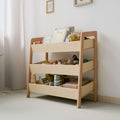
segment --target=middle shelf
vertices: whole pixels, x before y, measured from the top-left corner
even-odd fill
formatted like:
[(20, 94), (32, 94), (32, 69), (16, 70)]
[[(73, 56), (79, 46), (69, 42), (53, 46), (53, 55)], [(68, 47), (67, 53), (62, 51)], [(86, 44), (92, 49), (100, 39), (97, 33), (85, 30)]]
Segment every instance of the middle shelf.
[[(37, 64), (30, 64), (30, 71), (36, 73), (44, 73), (51, 74), (66, 75), (70, 75), (79, 76), (80, 72), (79, 74), (79, 65), (51, 65)], [(90, 71), (94, 69), (94, 61), (90, 61), (86, 63), (83, 63), (83, 74)]]

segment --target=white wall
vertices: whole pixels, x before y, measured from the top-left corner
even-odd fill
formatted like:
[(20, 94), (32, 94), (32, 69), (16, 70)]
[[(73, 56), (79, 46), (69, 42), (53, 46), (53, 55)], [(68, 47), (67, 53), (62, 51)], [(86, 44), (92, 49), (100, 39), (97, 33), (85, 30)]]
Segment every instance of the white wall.
[(51, 14), (46, 14), (46, 9), (45, 0), (25, 0), (25, 17), (24, 15), (25, 23), (25, 28), (26, 48), (26, 60), (28, 63), (28, 53), (29, 49), (28, 48), (29, 42), (31, 37), (36, 37), (51, 34), (56, 27), (66, 26), (73, 25), (77, 28), (75, 29), (81, 31), (98, 30), (98, 89), (99, 95), (116, 97), (120, 97), (120, 76), (119, 78), (120, 72), (119, 68), (120, 66), (120, 55), (119, 57), (120, 51), (120, 37), (119, 33), (120, 23), (120, 17), (119, 13), (120, 9), (119, 4), (120, 6), (120, 1), (118, 0), (94, 0), (93, 4), (85, 6), (79, 7), (73, 7), (73, 1), (75, 0), (55, 0), (55, 12)]

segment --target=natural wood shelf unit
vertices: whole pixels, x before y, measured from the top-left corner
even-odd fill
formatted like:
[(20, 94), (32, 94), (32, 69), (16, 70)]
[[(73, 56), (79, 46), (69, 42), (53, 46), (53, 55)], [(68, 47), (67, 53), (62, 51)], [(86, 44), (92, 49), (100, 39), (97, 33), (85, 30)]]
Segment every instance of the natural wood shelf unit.
[[(33, 45), (33, 42), (40, 41), (44, 38), (43, 37), (39, 38), (32, 38), (30, 48), (29, 68), (28, 73), (27, 95), (27, 97), (30, 97), (30, 92), (33, 92), (48, 95), (56, 96), (66, 98), (73, 99), (77, 100), (77, 107), (80, 108), (81, 106), (81, 99), (87, 95), (91, 92), (94, 92), (94, 100), (96, 103), (97, 99), (97, 32), (95, 31), (91, 31), (89, 32), (82, 32), (80, 41), (72, 42), (57, 43), (43, 44), (37, 45)], [(55, 52), (79, 52), (79, 65), (44, 65), (36, 63), (32, 64), (32, 59), (33, 53), (41, 53), (44, 52), (46, 53), (46, 60), (48, 60), (48, 53)], [(52, 74), (65, 75), (78, 76), (78, 89), (69, 88), (44, 85), (39, 84), (35, 84), (31, 83), (31, 73), (37, 73)], [(90, 61), (86, 63), (83, 63), (83, 51), (87, 49), (92, 49), (90, 48), (94, 48), (94, 60)], [(82, 85), (83, 74), (92, 70), (93, 70), (94, 72), (94, 80), (87, 84), (83, 86)], [(84, 38), (87, 37), (91, 37), (93, 38), (86, 39)]]

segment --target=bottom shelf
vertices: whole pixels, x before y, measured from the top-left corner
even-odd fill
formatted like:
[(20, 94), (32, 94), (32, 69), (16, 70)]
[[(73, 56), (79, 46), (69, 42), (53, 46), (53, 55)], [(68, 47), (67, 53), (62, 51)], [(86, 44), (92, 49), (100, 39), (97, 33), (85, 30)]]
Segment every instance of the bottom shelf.
[[(38, 93), (42, 94), (55, 96), (60, 97), (72, 99), (77, 100), (78, 96), (78, 89), (68, 88), (60, 87), (56, 86), (52, 86), (37, 84), (29, 83), (29, 86), (30, 92)], [(82, 98), (89, 94), (89, 93), (93, 91), (94, 87), (94, 83), (93, 81), (83, 86), (82, 87)]]

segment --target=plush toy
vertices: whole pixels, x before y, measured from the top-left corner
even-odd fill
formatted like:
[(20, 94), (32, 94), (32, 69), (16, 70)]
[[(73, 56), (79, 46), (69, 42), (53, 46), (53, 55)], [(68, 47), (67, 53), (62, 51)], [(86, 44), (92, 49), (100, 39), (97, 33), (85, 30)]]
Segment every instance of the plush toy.
[(80, 34), (78, 33), (73, 33), (69, 35), (68, 34), (67, 41), (69, 40), (70, 41), (80, 41)]
[(67, 64), (73, 64), (73, 60), (69, 59), (67, 60)]
[(63, 56), (61, 60), (62, 64), (67, 64), (67, 59), (64, 57)]
[(76, 55), (73, 55), (73, 63), (74, 65), (79, 64), (79, 60)]

